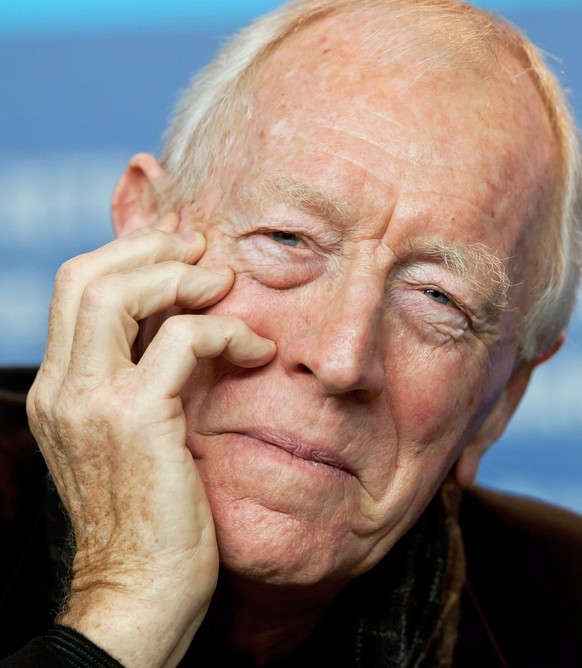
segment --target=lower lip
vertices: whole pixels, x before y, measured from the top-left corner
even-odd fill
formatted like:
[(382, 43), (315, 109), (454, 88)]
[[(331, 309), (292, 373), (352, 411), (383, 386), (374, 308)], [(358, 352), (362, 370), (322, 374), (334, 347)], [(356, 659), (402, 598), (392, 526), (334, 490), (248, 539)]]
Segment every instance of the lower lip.
[(344, 470), (326, 463), (302, 458), (297, 456), (281, 447), (268, 441), (263, 440), (240, 433), (231, 433), (229, 439), (231, 446), (244, 448), (246, 457), (250, 454), (259, 462), (263, 460), (270, 463), (275, 463), (280, 470), (284, 467), (290, 470), (295, 470), (303, 476), (307, 474), (343, 482), (353, 481), (353, 475)]

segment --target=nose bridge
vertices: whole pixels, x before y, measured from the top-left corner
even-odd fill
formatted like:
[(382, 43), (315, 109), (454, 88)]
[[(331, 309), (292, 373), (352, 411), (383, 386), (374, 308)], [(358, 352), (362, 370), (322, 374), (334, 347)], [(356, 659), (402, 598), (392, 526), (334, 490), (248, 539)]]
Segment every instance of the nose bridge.
[(334, 342), (348, 346), (350, 352), (349, 359), (356, 360), (363, 356), (368, 357), (377, 347), (380, 332), (378, 331), (381, 319), (383, 296), (370, 282), (363, 279), (349, 281), (336, 299), (330, 300), (328, 308), (325, 313), (326, 323), (333, 335), (330, 341), (332, 348)]
[(299, 345), (296, 350), (299, 356), (297, 362), (315, 375), (324, 390), (332, 395), (359, 390), (371, 396), (375, 396), (382, 391), (384, 379), (383, 355), (381, 350), (384, 295), (384, 282), (378, 278), (366, 276), (346, 276), (342, 283), (334, 286), (333, 294), (321, 304), (303, 333), (299, 333)]

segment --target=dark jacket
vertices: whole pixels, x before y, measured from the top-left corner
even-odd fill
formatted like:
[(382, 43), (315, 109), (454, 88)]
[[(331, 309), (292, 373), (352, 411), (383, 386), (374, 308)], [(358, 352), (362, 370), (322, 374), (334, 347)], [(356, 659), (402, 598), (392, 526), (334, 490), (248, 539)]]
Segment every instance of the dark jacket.
[[(456, 668), (488, 668), (509, 666), (513, 668), (580, 668), (582, 664), (582, 516), (534, 501), (476, 488), (463, 496), (460, 518), (467, 562), (467, 576), (462, 596), (459, 635), (455, 656)], [(107, 666), (107, 657), (91, 656), (91, 645), (82, 638), (63, 638), (57, 633), (50, 642), (44, 639), (30, 643), (31, 637), (45, 633), (50, 626), (62, 588), (63, 572), (59, 572), (49, 539), (52, 524), (62, 522), (59, 510), (46, 492), (44, 463), (26, 426), (24, 398), (35, 372), (31, 370), (4, 370), (0, 375), (0, 660), (27, 645), (19, 660), (1, 666)], [(70, 644), (71, 657), (63, 659), (61, 650)], [(80, 656), (89, 651), (85, 659), (78, 659), (74, 645), (80, 643)], [(330, 653), (320, 647), (324, 657)]]

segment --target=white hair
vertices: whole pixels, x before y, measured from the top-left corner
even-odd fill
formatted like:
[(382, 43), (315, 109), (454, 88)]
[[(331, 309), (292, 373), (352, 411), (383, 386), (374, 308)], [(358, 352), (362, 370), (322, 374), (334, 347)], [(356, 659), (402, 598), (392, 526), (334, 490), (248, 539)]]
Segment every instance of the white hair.
[[(376, 22), (370, 17), (371, 37), (360, 56), (389, 61), (416, 56), (425, 73), (461, 64), (490, 75), (508, 54), (526, 71), (536, 86), (551, 124), (560, 160), (560, 173), (539, 244), (536, 284), (532, 286), (530, 304), (520, 331), (519, 350), (521, 359), (532, 360), (550, 349), (567, 326), (573, 310), (581, 271), (580, 240), (582, 217), (582, 164), (579, 137), (561, 87), (535, 47), (517, 30), (501, 18), (457, 0), (296, 0), (263, 17), (234, 37), (218, 57), (197, 76), (183, 95), (167, 132), (162, 159), (168, 177), (163, 199), (167, 207), (193, 201), (198, 191), (224, 163), (235, 141), (243, 140), (252, 125), (256, 74), (271, 52), (306, 23), (334, 14), (352, 12), (375, 12)], [(389, 26), (387, 16), (396, 27), (412, 26), (414, 30), (402, 31), (405, 39), (382, 49)], [(431, 44), (431, 57), (426, 57), (426, 44)]]

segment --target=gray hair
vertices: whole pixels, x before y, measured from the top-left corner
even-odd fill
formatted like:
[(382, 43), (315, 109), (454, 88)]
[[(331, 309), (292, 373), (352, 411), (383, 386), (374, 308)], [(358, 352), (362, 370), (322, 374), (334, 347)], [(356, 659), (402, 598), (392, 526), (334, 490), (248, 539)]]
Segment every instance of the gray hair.
[[(582, 162), (579, 137), (561, 87), (535, 47), (515, 28), (499, 17), (458, 0), (296, 0), (263, 17), (234, 37), (218, 57), (197, 76), (183, 95), (167, 132), (162, 159), (168, 177), (163, 199), (166, 208), (194, 200), (199, 189), (219, 170), (235, 141), (241, 140), (252, 124), (256, 74), (271, 52), (289, 36), (309, 22), (341, 12), (383, 12), (382, 23), (371, 24), (373, 38), (365, 45), (368, 57), (390, 61), (413, 56), (428, 44), (434, 45), (431, 57), (420, 62), (424, 73), (460, 64), (491, 73), (505, 54), (511, 55), (535, 83), (552, 127), (560, 161), (560, 173), (540, 242), (532, 300), (520, 331), (519, 352), (521, 359), (532, 360), (550, 349), (567, 326), (574, 308), (581, 269), (580, 237), (582, 222)], [(404, 42), (381, 49), (386, 31), (386, 14), (400, 27), (412, 26)]]

